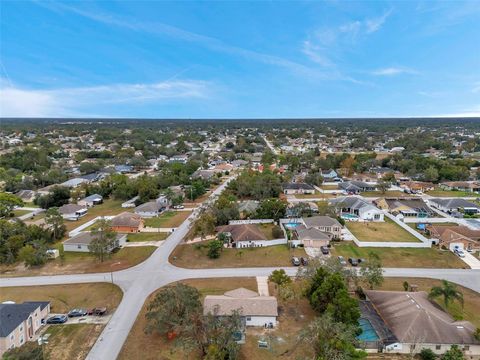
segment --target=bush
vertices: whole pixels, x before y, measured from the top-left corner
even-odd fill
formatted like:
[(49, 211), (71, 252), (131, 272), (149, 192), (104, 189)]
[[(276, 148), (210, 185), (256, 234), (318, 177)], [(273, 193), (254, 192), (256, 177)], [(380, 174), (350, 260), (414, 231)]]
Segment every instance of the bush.
[(43, 360), (44, 358), (41, 346), (40, 346), (35, 342), (26, 342), (23, 346), (9, 350), (3, 354), (2, 360)]
[(435, 360), (437, 357), (434, 352), (431, 349), (425, 348), (423, 349), (422, 349), (419, 355), (421, 360)]
[(220, 257), (221, 250), (223, 249), (223, 242), (219, 240), (213, 240), (208, 243), (208, 252), (207, 254), (210, 259), (216, 259)]

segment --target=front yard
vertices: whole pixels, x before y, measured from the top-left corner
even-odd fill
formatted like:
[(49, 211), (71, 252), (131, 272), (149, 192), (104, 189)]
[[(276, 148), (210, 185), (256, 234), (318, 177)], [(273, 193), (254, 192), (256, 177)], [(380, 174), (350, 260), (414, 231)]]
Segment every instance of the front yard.
[(109, 258), (102, 263), (97, 260), (94, 256), (88, 253), (65, 252), (65, 257), (63, 261), (59, 258), (49, 261), (44, 265), (40, 267), (36, 267), (26, 268), (22, 263), (18, 263), (8, 266), (4, 265), (0, 266), (0, 276), (25, 276), (48, 275), (83, 273), (108, 272), (122, 270), (131, 267), (140, 263), (147, 259), (158, 247), (150, 246), (144, 246), (140, 247), (135, 247), (123, 248), (116, 252)]
[(102, 204), (89, 208), (87, 214), (76, 221), (65, 220), (65, 224), (68, 232), (91, 220), (97, 217), (102, 216), (114, 216), (126, 211), (132, 211), (131, 207), (128, 209), (120, 207), (124, 201), (120, 200), (106, 199)]
[(349, 257), (362, 258), (368, 258), (370, 251), (376, 254), (381, 258), (384, 267), (392, 267), (445, 268), (469, 268), (466, 264), (450, 251), (444, 251), (434, 247), (430, 248), (368, 248), (366, 247), (362, 248), (357, 246), (351, 242), (344, 242), (340, 243), (335, 243), (331, 250), (333, 256), (344, 256), (347, 260)]
[(154, 233), (142, 233), (128, 234), (127, 237), (127, 241), (130, 242), (140, 242), (155, 241), (159, 241), (164, 240), (171, 234), (169, 233), (160, 232), (156, 232)]
[(191, 244), (182, 244), (176, 247), (169, 259), (172, 264), (179, 267), (190, 268), (221, 268), (244, 267), (291, 266), (291, 256), (307, 256), (303, 248), (298, 248), (292, 249), (287, 247), (287, 245), (278, 245), (265, 247), (234, 249), (236, 248), (224, 248), (219, 259), (210, 259), (207, 255), (208, 250), (206, 246), (208, 241)]
[(360, 195), (364, 197), (406, 197), (411, 196), (413, 195), (397, 190), (390, 190), (385, 192), (377, 191), (371, 191), (361, 192)]
[(145, 227), (164, 228), (171, 228), (180, 226), (191, 213), (191, 211), (166, 211), (160, 215), (161, 216), (145, 219)]
[(420, 240), (398, 225), (390, 219), (385, 217), (385, 222), (346, 222), (346, 226), (359, 241), (378, 242), (420, 242)]

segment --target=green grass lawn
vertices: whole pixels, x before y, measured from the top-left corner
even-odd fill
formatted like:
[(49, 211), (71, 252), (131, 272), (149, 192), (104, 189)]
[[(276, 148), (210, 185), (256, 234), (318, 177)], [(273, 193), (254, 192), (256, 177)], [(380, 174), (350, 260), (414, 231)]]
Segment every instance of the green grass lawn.
[(346, 226), (359, 241), (378, 242), (420, 242), (420, 240), (398, 225), (386, 216), (384, 222), (346, 222)]
[(128, 234), (127, 239), (128, 242), (139, 242), (154, 241), (158, 241), (165, 240), (168, 236), (171, 233), (166, 233), (160, 232), (162, 233), (144, 233)]
[(426, 192), (428, 195), (436, 197), (479, 197), (479, 195), (474, 193), (462, 191), (452, 191), (446, 190), (437, 189), (430, 191)]
[(262, 232), (266, 237), (269, 240), (275, 239), (272, 233), (272, 229), (276, 226), (273, 224), (258, 224), (257, 226)]
[(387, 192), (383, 193), (380, 191), (373, 191), (361, 192), (360, 195), (364, 197), (404, 197), (413, 196), (402, 191), (394, 190), (390, 190), (392, 191), (385, 191)]
[(88, 209), (87, 214), (76, 221), (70, 221), (66, 220), (65, 223), (68, 232), (91, 220), (97, 217), (102, 216), (112, 216), (117, 215), (125, 211), (132, 211), (132, 209), (126, 209), (121, 207), (122, 202), (124, 201), (120, 200), (107, 199), (101, 204)]
[(367, 247), (361, 248), (350, 242), (342, 242), (334, 245), (332, 248), (332, 255), (337, 256), (341, 255), (347, 258), (351, 257), (362, 258), (367, 258), (370, 252), (377, 254), (382, 260), (384, 267), (407, 267), (430, 268), (468, 268), (466, 264), (450, 251), (443, 251), (436, 248), (368, 248)]
[(18, 217), (32, 212), (33, 211), (29, 210), (15, 209), (17, 210), (13, 210), (14, 217)]
[(320, 188), (324, 190), (339, 190), (338, 185), (321, 185)]
[(185, 219), (192, 213), (189, 211), (166, 211), (157, 217), (145, 219), (145, 226), (149, 227), (162, 228), (166, 228), (177, 227), (182, 224)]
[(286, 266), (291, 266), (291, 256), (306, 256), (304, 249), (300, 248), (291, 249), (284, 245), (279, 245), (264, 247), (236, 249), (232, 248), (224, 248), (219, 259), (210, 259), (207, 255), (208, 250), (205, 245), (208, 243), (207, 241), (193, 244), (183, 244), (176, 247), (169, 260), (173, 265), (186, 268), (216, 268), (249, 267)]

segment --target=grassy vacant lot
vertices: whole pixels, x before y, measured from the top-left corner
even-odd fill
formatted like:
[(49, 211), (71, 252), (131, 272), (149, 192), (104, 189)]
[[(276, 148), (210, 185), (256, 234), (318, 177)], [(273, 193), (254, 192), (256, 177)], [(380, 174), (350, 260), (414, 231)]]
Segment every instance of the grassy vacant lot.
[(219, 259), (211, 259), (207, 257), (208, 250), (205, 245), (209, 242), (201, 242), (193, 244), (183, 244), (176, 247), (170, 258), (170, 262), (174, 265), (186, 268), (219, 268), (246, 267), (291, 266), (291, 256), (306, 256), (305, 251), (300, 248), (291, 249), (284, 245), (278, 245), (266, 247), (248, 248), (238, 249), (228, 248), (224, 248)]
[(384, 267), (408, 267), (431, 268), (468, 268), (466, 264), (450, 251), (445, 251), (434, 248), (372, 248), (361, 248), (350, 242), (345, 242), (336, 244), (332, 248), (332, 254), (335, 256), (341, 255), (346, 258), (353, 257), (367, 258), (370, 252), (376, 253), (382, 260)]
[(346, 222), (347, 227), (357, 239), (361, 241), (378, 242), (420, 242), (417, 238), (388, 218), (385, 217), (385, 222)]
[(137, 242), (154, 241), (158, 241), (165, 240), (168, 236), (171, 233), (156, 232), (158, 233), (142, 233), (128, 234), (127, 237), (127, 241), (130, 242)]
[[(312, 319), (314, 314), (306, 300), (301, 300), (284, 303), (279, 300), (279, 325), (275, 330), (255, 329), (251, 328), (247, 329), (246, 344), (241, 345), (240, 359), (260, 359), (271, 360), (280, 358), (289, 360), (298, 358), (306, 348), (300, 346), (296, 348), (297, 334)], [(156, 293), (154, 293), (146, 301), (120, 353), (119, 360), (139, 358), (147, 360), (154, 359), (176, 360), (185, 359), (199, 359), (201, 354), (193, 353), (185, 353), (181, 348), (175, 347), (163, 337), (156, 334), (146, 335), (143, 330), (146, 324), (145, 318), (146, 306)], [(255, 278), (220, 278), (216, 279), (203, 279), (183, 281), (183, 283), (196, 287), (201, 292), (202, 296), (209, 295), (218, 295), (235, 288), (242, 287), (257, 291), (257, 286)], [(258, 349), (257, 341), (269, 336), (272, 345), (270, 349)]]
[(107, 199), (101, 204), (88, 209), (87, 214), (76, 221), (70, 221), (66, 220), (65, 223), (68, 232), (87, 222), (97, 217), (102, 216), (112, 216), (117, 215), (125, 211), (132, 211), (132, 209), (126, 209), (121, 207), (122, 202), (124, 201), (120, 200)]
[(145, 226), (158, 228), (162, 228), (162, 227), (166, 228), (177, 227), (182, 224), (185, 219), (192, 213), (189, 211), (166, 211), (157, 217), (145, 219)]
[[(449, 304), (448, 309), (441, 298), (435, 299), (436, 303), (445, 310), (452, 315), (452, 317), (459, 320), (464, 319), (472, 322), (475, 326), (480, 327), (480, 313), (478, 310), (480, 306), (480, 294), (472, 290), (457, 285), (458, 289), (463, 293), (464, 299), (464, 308), (462, 309), (461, 305), (456, 302)], [(385, 278), (385, 281), (379, 289), (384, 290), (388, 290), (403, 291), (403, 282), (406, 281), (411, 285), (412, 284), (418, 285), (418, 290), (429, 292), (432, 287), (441, 285), (441, 281), (432, 279), (420, 278)]]
[(390, 190), (392, 191), (387, 191), (383, 193), (380, 191), (373, 191), (361, 192), (360, 195), (366, 197), (402, 197), (413, 196), (402, 191), (394, 190)]
[(44, 266), (39, 267), (25, 268), (23, 264), (18, 263), (12, 266), (0, 266), (0, 272), (1, 276), (21, 276), (50, 275), (80, 273), (108, 272), (121, 270), (138, 264), (148, 258), (153, 252), (157, 248), (153, 246), (143, 246), (141, 247), (136, 247), (122, 248), (102, 263), (95, 259), (91, 254), (87, 253), (65, 252), (65, 258), (63, 264), (60, 258), (48, 261)]
[(120, 288), (110, 283), (87, 283), (85, 284), (58, 285), (19, 287), (3, 287), (0, 292), (0, 302), (7, 301), (14, 301), (18, 303), (25, 301), (51, 301), (51, 313), (65, 313), (74, 308), (91, 308), (99, 306), (105, 306), (110, 310), (115, 310), (121, 300), (123, 295)]
[(478, 197), (478, 194), (470, 193), (472, 192), (459, 191), (455, 191), (443, 190), (439, 188), (436, 189), (431, 191), (426, 192), (428, 195), (436, 197)]
[(45, 354), (47, 359), (54, 360), (81, 360), (85, 359), (88, 353), (93, 346), (104, 327), (104, 325), (96, 324), (72, 324), (68, 325), (58, 325), (50, 326), (45, 330), (45, 334), (50, 334), (47, 345), (45, 347)]

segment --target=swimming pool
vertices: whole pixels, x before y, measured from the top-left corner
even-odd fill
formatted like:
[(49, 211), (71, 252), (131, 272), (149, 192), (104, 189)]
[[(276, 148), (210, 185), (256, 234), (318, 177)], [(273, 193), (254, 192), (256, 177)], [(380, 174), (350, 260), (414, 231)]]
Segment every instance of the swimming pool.
[(358, 216), (353, 214), (343, 214), (340, 216), (344, 219), (349, 220), (354, 220), (358, 219)]
[(290, 229), (292, 228), (295, 228), (300, 225), (302, 224), (299, 223), (286, 223), (285, 222), (284, 227)]
[(369, 320), (364, 318), (360, 318), (359, 321), (359, 325), (362, 329), (362, 333), (361, 334), (357, 336), (357, 339), (364, 341), (374, 341), (379, 340), (379, 337)]

